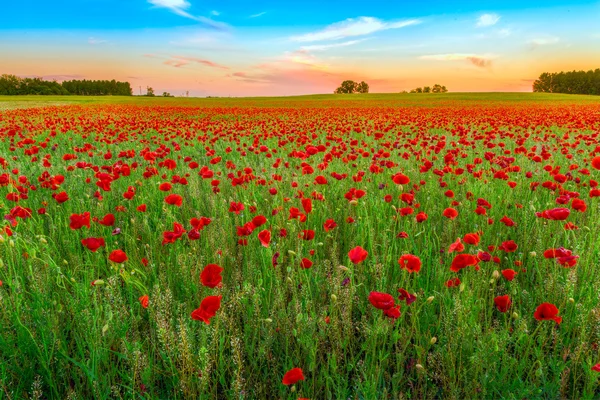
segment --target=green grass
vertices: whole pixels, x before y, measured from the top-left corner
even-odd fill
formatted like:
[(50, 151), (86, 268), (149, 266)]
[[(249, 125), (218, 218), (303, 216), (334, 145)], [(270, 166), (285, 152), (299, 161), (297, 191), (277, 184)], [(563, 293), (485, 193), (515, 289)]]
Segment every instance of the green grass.
[[(15, 205), (6, 195), (35, 185), (18, 204), (33, 209), (32, 218), (20, 219), (11, 236), (0, 230), (0, 398), (138, 399), (249, 399), (306, 397), (313, 399), (438, 398), (599, 399), (598, 375), (590, 368), (600, 361), (600, 303), (596, 282), (600, 281), (600, 198), (588, 198), (590, 179), (600, 180), (588, 159), (598, 144), (600, 105), (597, 97), (525, 94), (354, 95), (352, 96), (350, 106), (339, 107), (351, 96), (306, 96), (290, 98), (227, 99), (50, 98), (49, 102), (90, 101), (67, 107), (0, 111), (0, 154), (12, 183), (0, 187), (0, 212), (6, 216)], [(554, 179), (543, 166), (559, 166), (574, 177), (563, 184), (565, 190), (578, 192), (589, 208), (584, 212), (572, 211), (568, 220), (579, 226), (579, 231), (564, 230), (564, 222), (538, 219), (534, 212), (556, 207), (558, 192), (529, 185)], [(448, 247), (460, 236), (481, 230), (481, 244), (465, 248), (470, 253), (513, 239), (519, 246), (515, 253), (492, 251), (500, 263), (481, 262), (479, 271), (471, 267), (452, 274)], [(417, 302), (402, 305), (400, 318), (392, 321), (367, 301), (371, 290), (397, 295), (399, 287), (417, 295)], [(162, 246), (163, 233), (179, 222), (189, 231), (191, 218), (202, 216), (213, 219), (194, 242), (185, 237)], [(131, 166), (98, 201), (95, 170), (76, 166), (83, 161), (114, 174), (123, 163)], [(189, 318), (204, 297), (222, 294), (222, 306), (209, 325)], [(90, 229), (70, 230), (69, 216), (89, 211), (93, 218), (115, 213), (116, 225), (108, 228), (92, 221)], [(563, 246), (580, 256), (575, 268), (565, 268), (542, 256), (545, 249)], [(200, 285), (199, 273), (209, 262), (223, 266), (223, 287), (211, 289)], [(158, 185), (189, 173), (187, 185), (174, 184), (172, 191), (184, 197), (182, 207), (167, 205)], [(262, 214), (269, 220), (248, 237), (248, 246), (239, 246), (235, 228)], [(321, 193), (305, 223), (289, 218), (290, 207), (302, 208), (299, 191), (306, 197)], [(537, 321), (532, 314), (543, 301), (557, 305), (564, 322)], [(307, 144), (322, 145), (340, 157), (332, 157), (323, 171), (325, 152), (303, 160), (289, 154), (306, 150)], [(398, 258), (406, 252), (419, 256), (424, 264), (419, 274), (410, 274), (398, 267)], [(387, 151), (395, 165), (376, 173), (371, 171), (373, 151)], [(507, 172), (516, 189), (494, 175), (506, 155), (521, 169)], [(285, 372), (295, 366), (303, 369), (306, 379), (289, 388), (280, 383)], [(515, 148), (536, 149), (544, 144), (552, 156), (539, 164)], [(81, 238), (104, 237), (107, 246), (94, 253), (81, 246)], [(353, 266), (346, 253), (357, 245), (370, 252), (365, 262)], [(509, 294), (514, 304), (507, 314), (494, 308), (494, 297)], [(403, 218), (396, 210), (409, 206), (398, 197), (414, 191), (414, 213)], [(66, 177), (56, 190), (41, 187), (44, 173)], [(186, 157), (216, 172), (204, 180), (184, 161)], [(245, 174), (249, 166), (255, 179), (234, 187), (226, 174)], [(130, 259), (121, 265), (108, 261), (109, 252), (123, 248)], [(153, 163), (142, 156), (143, 149), (171, 149)], [(269, 228), (273, 236), (270, 248), (261, 247), (256, 232)], [(493, 204), (486, 217), (474, 214), (478, 197)], [(459, 215), (454, 221), (442, 217), (442, 212), (456, 200)], [(344, 196), (352, 188), (366, 190), (366, 196), (350, 203)], [(396, 186), (390, 177), (401, 170), (412, 182)], [(240, 216), (227, 211), (232, 200), (246, 205)], [(316, 230), (314, 241), (300, 240), (297, 235), (304, 229)], [(519, 272), (510, 282), (496, 272), (511, 267)], [(59, 205), (50, 195), (65, 190), (71, 199)], [(168, 157), (178, 164), (172, 171), (157, 164)], [(325, 233), (323, 223), (332, 217), (339, 226)], [(304, 256), (315, 262), (311, 270), (299, 268)], [(515, 220), (516, 228), (499, 223), (504, 214)], [(314, 185), (315, 176), (322, 174), (330, 181), (327, 185)], [(461, 286), (447, 289), (445, 282), (458, 276)], [(150, 307), (143, 309), (137, 298), (148, 294)], [(19, 102), (39, 106), (39, 98), (20, 98)], [(430, 218), (418, 224), (414, 216), (421, 210)], [(122, 196), (130, 186), (137, 192), (131, 201)], [(422, 173), (424, 158), (433, 161), (434, 167)], [(159, 174), (145, 179), (147, 168), (156, 168)], [(433, 147), (442, 140), (447, 144), (437, 155)], [(303, 162), (312, 166), (315, 173), (302, 173)], [(442, 180), (433, 171), (451, 168)], [(213, 179), (220, 179), (220, 192), (213, 193)], [(117, 156), (127, 150), (136, 150), (132, 158)], [(349, 175), (339, 182), (330, 172)], [(484, 153), (493, 153), (496, 163), (488, 162)], [(147, 204), (147, 213), (135, 211), (140, 204)], [(276, 268), (271, 264), (274, 253), (280, 254)], [(269, 152), (249, 150), (267, 145)], [(443, 158), (455, 152), (455, 163)], [(63, 160), (65, 154), (75, 154), (77, 159)], [(24, 155), (36, 146), (38, 154)], [(443, 193), (454, 190), (453, 200)], [(99, 278), (105, 285), (90, 285)], [(46, 155), (51, 166), (41, 163)], [(407, 239), (396, 237), (405, 230)]]
[(165, 98), (159, 97), (151, 98), (135, 96), (128, 97), (118, 96), (0, 96), (0, 111), (9, 109), (39, 107), (62, 105), (115, 104), (164, 105), (192, 106), (197, 107), (238, 106), (241, 100), (245, 106), (270, 107), (293, 106), (298, 103), (322, 106), (331, 103), (342, 105), (346, 102), (379, 103), (395, 106), (430, 106), (445, 105), (458, 102), (467, 105), (478, 103), (490, 104), (499, 103), (537, 103), (558, 104), (562, 103), (595, 104), (600, 102), (600, 96), (594, 96), (538, 93), (458, 93), (436, 94), (417, 94), (373, 93), (374, 94), (336, 95), (329, 94), (282, 97), (210, 98)]

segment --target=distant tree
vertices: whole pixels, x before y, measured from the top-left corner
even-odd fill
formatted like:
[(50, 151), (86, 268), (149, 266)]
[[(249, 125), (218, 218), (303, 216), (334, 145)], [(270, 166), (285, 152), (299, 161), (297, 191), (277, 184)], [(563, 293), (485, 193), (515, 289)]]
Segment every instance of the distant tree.
[(147, 91), (146, 96), (150, 97), (154, 97), (155, 96), (153, 88), (148, 86), (147, 89)]
[(576, 71), (553, 73), (543, 72), (538, 79), (534, 81), (532, 86), (533, 92), (558, 93), (579, 94), (600, 95), (600, 69), (585, 71)]
[(369, 93), (369, 86), (366, 82), (362, 81), (360, 83), (356, 85), (356, 92), (361, 93)]
[(438, 84), (436, 84), (431, 88), (431, 92), (434, 93), (446, 93), (447, 91), (446, 87)]
[(175, 97), (172, 95), (168, 92), (163, 92), (162, 96), (165, 97)]
[[(358, 84), (355, 82), (351, 80), (347, 80), (342, 82), (340, 86), (334, 91), (334, 94), (351, 94), (356, 92)], [(368, 89), (368, 84), (367, 86), (367, 91)]]
[(426, 86), (422, 88), (420, 87), (411, 90), (410, 93), (447, 93), (448, 89), (444, 86), (437, 84), (436, 84), (432, 87)]

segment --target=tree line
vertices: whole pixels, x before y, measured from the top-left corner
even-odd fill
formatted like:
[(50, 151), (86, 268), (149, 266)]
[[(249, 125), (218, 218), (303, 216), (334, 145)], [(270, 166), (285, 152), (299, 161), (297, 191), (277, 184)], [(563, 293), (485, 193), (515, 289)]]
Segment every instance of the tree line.
[(366, 82), (362, 81), (359, 83), (351, 80), (347, 80), (342, 82), (340, 86), (334, 91), (334, 94), (342, 94), (365, 93), (369, 93), (369, 86)]
[(424, 88), (418, 87), (416, 88), (411, 90), (410, 93), (447, 93), (448, 89), (444, 86), (442, 85), (436, 84), (432, 86), (434, 87), (426, 86), (422, 87)]
[(600, 69), (585, 71), (576, 71), (552, 73), (544, 72), (540, 76), (533, 84), (533, 92), (557, 93), (576, 94), (600, 95)]
[(13, 75), (4, 74), (0, 76), (0, 95), (93, 95), (97, 96), (106, 95), (111, 95), (132, 96), (132, 89), (129, 82), (121, 82), (114, 80), (77, 80), (63, 81), (61, 84), (56, 81), (48, 81), (41, 78), (23, 78)]

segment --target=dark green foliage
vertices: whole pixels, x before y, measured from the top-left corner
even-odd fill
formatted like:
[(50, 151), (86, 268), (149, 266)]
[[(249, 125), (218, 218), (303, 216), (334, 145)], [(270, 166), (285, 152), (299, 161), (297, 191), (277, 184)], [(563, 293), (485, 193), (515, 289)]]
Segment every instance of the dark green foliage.
[(422, 88), (418, 87), (410, 91), (410, 93), (447, 93), (448, 89), (444, 86), (437, 84), (436, 84), (432, 87), (426, 86)]
[(342, 94), (365, 93), (369, 93), (369, 86), (366, 82), (362, 81), (360, 83), (350, 80), (345, 80), (334, 92), (334, 94)]
[(533, 92), (560, 93), (577, 94), (600, 95), (600, 69), (585, 71), (576, 71), (553, 73), (544, 72), (540, 76), (533, 84)]
[(65, 81), (61, 84), (56, 81), (47, 81), (40, 78), (21, 78), (14, 75), (5, 74), (0, 76), (0, 95), (105, 95), (115, 95), (128, 96), (132, 95), (132, 90), (129, 82), (119, 82), (114, 80), (77, 80)]

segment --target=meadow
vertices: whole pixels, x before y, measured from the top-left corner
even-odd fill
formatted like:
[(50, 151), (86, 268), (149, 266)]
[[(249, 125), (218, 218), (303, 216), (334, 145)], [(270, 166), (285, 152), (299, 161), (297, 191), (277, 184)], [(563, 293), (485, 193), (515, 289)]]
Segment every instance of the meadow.
[(600, 398), (600, 185), (600, 101), (599, 97), (543, 94), (449, 94), (437, 95), (409, 94), (208, 99), (103, 97), (0, 97), (0, 283), (0, 399), (263, 399)]

